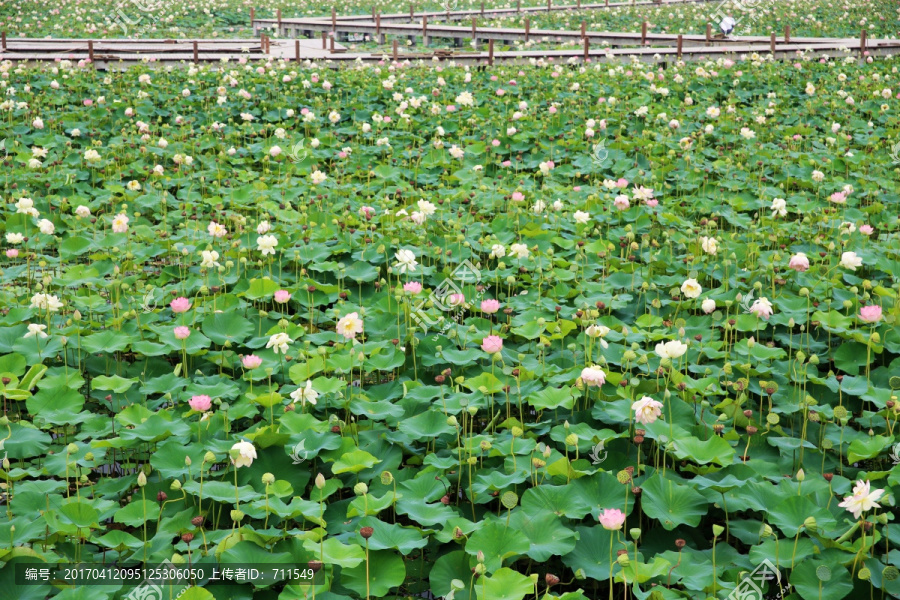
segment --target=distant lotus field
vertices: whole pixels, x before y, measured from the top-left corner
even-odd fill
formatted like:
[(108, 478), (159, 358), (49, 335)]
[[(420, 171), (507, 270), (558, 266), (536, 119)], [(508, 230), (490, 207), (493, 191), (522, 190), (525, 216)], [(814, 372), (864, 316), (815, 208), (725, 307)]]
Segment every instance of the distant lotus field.
[[(269, 60), (163, 68), (148, 63), (106, 73), (68, 60), (32, 67), (0, 62), (0, 247), (0, 591), (4, 600), (442, 598), (446, 600), (778, 598), (827, 600), (900, 597), (900, 536), (895, 513), (900, 482), (900, 303), (900, 129), (897, 60), (840, 53), (822, 59), (800, 53), (794, 61), (774, 62), (764, 55), (668, 66), (622, 63), (466, 68), (445, 63), (360, 65), (338, 69)], [(252, 564), (292, 567), (270, 582), (137, 585), (132, 581), (23, 582), (23, 565), (137, 564), (188, 568)]]

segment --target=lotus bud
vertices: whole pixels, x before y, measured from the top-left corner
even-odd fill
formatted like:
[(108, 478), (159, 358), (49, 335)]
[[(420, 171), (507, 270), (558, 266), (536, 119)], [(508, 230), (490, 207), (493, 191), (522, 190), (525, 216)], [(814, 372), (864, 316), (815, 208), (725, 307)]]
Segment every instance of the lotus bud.
[(315, 485), (317, 489), (322, 490), (325, 486), (325, 479), (322, 473), (318, 473), (315, 479)]
[(189, 456), (185, 456), (185, 465), (189, 467), (192, 465), (192, 461), (190, 457)]
[(139, 487), (144, 487), (147, 483), (147, 478), (144, 472), (142, 471), (138, 474), (137, 479), (137, 483)]
[(817, 523), (814, 517), (810, 516), (804, 520), (803, 527), (812, 532), (817, 532)]

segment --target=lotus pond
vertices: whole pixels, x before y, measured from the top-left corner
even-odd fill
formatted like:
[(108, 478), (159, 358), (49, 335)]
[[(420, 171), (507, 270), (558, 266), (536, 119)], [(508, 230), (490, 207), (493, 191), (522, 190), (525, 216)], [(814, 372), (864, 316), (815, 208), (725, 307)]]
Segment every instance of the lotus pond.
[(481, 600), (727, 597), (759, 584), (770, 596), (796, 599), (885, 598), (900, 595), (896, 491), (900, 485), (897, 390), (900, 386), (897, 66), (892, 59), (799, 56), (794, 64), (757, 57), (661, 67), (628, 63), (467, 69), (450, 65), (388, 64), (339, 70), (272, 62), (100, 72), (64, 61), (36, 69), (0, 64), (3, 211), (0, 220), (0, 441), (0, 588), (8, 599), (157, 598), (125, 581), (19, 585), (16, 564), (293, 565), (316, 570), (316, 583), (288, 575), (275, 582), (161, 588), (159, 598), (242, 599), (448, 598)]

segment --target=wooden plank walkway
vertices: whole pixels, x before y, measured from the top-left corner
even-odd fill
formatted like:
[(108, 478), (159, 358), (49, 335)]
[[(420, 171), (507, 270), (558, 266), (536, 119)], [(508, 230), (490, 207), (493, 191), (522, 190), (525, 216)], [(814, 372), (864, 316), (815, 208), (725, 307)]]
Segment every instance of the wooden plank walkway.
[[(282, 19), (280, 26), (274, 25), (279, 36), (310, 37), (315, 32), (334, 32), (342, 34), (361, 34), (373, 36), (383, 43), (386, 35), (402, 36), (412, 40), (420, 36), (428, 46), (431, 38), (445, 38), (454, 39), (457, 46), (461, 46), (464, 39), (470, 39), (476, 42), (486, 40), (515, 41), (542, 41), (581, 44), (586, 37), (592, 45), (604, 44), (613, 47), (642, 45), (649, 46), (675, 46), (681, 37), (682, 44), (690, 46), (772, 44), (772, 36), (738, 36), (721, 39), (700, 34), (664, 34), (645, 32), (606, 32), (583, 30), (559, 30), (520, 28), (501, 28), (428, 24), (426, 19), (422, 24), (404, 23), (390, 23), (356, 20), (351, 22), (340, 20), (335, 22), (319, 19)], [(793, 37), (786, 28), (783, 34), (775, 38), (776, 42), (797, 46), (833, 44), (835, 49), (842, 47), (858, 47), (862, 44), (869, 48), (897, 46), (898, 40), (879, 39), (803, 37)], [(254, 20), (254, 31), (262, 31), (270, 20)]]

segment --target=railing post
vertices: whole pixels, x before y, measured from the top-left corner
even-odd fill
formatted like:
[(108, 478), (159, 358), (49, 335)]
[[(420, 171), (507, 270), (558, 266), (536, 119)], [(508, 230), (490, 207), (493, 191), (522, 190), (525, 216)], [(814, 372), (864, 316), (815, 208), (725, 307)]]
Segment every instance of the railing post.
[(93, 40), (88, 40), (88, 54), (89, 60), (90, 60), (92, 64), (94, 60), (94, 44)]
[(552, 0), (547, 0), (547, 8), (548, 14), (552, 9)]
[(516, 5), (517, 9), (517, 13), (520, 13), (521, 11), (521, 0), (517, 0)]
[(474, 16), (472, 19), (472, 39), (475, 40), (476, 38), (477, 19)]
[(485, 10), (484, 6), (484, 2), (482, 0), (481, 5), (481, 17), (484, 18), (484, 14)]
[(330, 39), (330, 53), (334, 53), (335, 51), (335, 39), (333, 35)]
[(6, 32), (4, 30), (0, 35), (3, 38), (0, 41), (3, 44), (0, 44), (0, 49), (4, 50), (4, 52), (7, 48)]
[(525, 42), (529, 42), (530, 32), (530, 19), (526, 18), (524, 23), (525, 27)]
[(584, 51), (584, 60), (586, 63), (589, 59), (589, 40), (587, 37), (583, 37)]
[(282, 13), (281, 9), (277, 9), (276, 13), (277, 23), (279, 30), (279, 34), (282, 23)]
[(679, 60), (682, 58), (683, 40), (683, 35), (679, 34), (677, 38), (677, 57)]
[(646, 45), (647, 35), (647, 22), (643, 20), (641, 28), (641, 45)]
[(327, 33), (324, 31), (321, 32), (322, 45), (322, 49), (325, 50), (327, 49)]
[(774, 56), (776, 49), (776, 34), (773, 32), (770, 37), (770, 48), (771, 52)]
[(331, 13), (332, 23), (332, 32), (336, 34), (336, 10), (333, 6), (332, 9)]
[(860, 55), (862, 56), (866, 52), (867, 32), (864, 28), (861, 32), (860, 41)]
[(300, 44), (299, 39), (295, 39), (295, 48), (296, 62), (301, 62), (300, 49)]
[(252, 23), (255, 19), (255, 10), (252, 6), (250, 9), (250, 16), (251, 26), (252, 24)]
[(198, 62), (198, 43), (195, 39), (192, 44), (193, 48), (193, 61), (196, 65)]
[(375, 17), (376, 31), (376, 37), (377, 35), (380, 41), (381, 31), (381, 19), (380, 12), (376, 13)]
[(422, 29), (423, 43), (428, 44), (424, 41), (426, 37), (427, 39), (427, 14), (423, 14), (422, 21)]
[(784, 29), (784, 33), (785, 43), (790, 43), (790, 31), (791, 33), (790, 25), (785, 25)]
[(489, 55), (489, 59), (488, 61), (490, 66), (493, 66), (494, 62), (494, 40), (490, 39), (488, 42)]
[(706, 42), (710, 42), (711, 38), (711, 25), (707, 23), (706, 27), (705, 36)]
[(394, 61), (397, 61), (398, 57), (398, 42), (395, 38), (392, 43), (392, 57)]
[(584, 38), (586, 37), (586, 21), (582, 21), (581, 24), (581, 37)]

